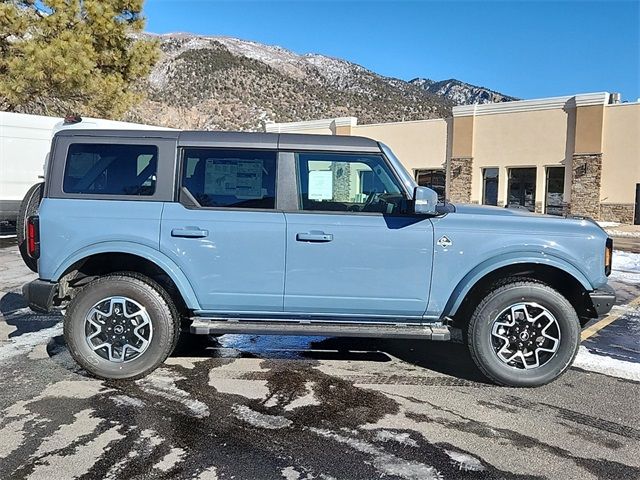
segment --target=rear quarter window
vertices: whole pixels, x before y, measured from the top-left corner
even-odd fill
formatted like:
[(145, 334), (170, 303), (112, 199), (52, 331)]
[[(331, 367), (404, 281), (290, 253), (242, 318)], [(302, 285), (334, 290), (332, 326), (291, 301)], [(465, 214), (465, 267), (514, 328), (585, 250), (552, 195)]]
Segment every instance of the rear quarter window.
[(157, 177), (158, 149), (155, 145), (99, 144), (78, 143), (69, 145), (66, 159), (63, 182), (63, 189), (64, 193), (106, 195), (152, 196), (155, 192)]

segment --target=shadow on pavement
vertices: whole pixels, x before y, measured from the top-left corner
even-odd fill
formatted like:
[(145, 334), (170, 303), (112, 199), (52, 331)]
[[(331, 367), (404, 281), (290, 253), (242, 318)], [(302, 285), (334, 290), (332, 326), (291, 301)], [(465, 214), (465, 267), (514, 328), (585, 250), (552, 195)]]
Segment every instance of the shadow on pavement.
[(0, 318), (8, 325), (15, 327), (15, 330), (8, 335), (8, 338), (16, 337), (26, 333), (34, 332), (51, 327), (60, 321), (60, 315), (39, 315), (29, 311), (27, 313), (17, 312), (18, 310), (28, 307), (22, 295), (14, 292), (9, 292), (0, 297)]
[(361, 338), (248, 335), (224, 335), (218, 338), (212, 336), (183, 334), (174, 352), (171, 357), (237, 358), (255, 358), (286, 361), (291, 360), (327, 360), (344, 361), (391, 362), (393, 357), (413, 365), (464, 380), (481, 383), (489, 383), (475, 365), (465, 345), (461, 343), (412, 340)]

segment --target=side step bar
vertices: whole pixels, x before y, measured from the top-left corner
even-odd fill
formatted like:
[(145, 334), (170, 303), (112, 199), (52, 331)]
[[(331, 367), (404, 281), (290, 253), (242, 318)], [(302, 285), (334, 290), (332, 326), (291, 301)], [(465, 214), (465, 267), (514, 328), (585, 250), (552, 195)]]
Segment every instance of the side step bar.
[(204, 318), (198, 317), (193, 319), (190, 329), (191, 334), (241, 334), (284, 335), (320, 336), (416, 339), (447, 341), (451, 339), (449, 327), (440, 325), (411, 325), (366, 323), (368, 324), (316, 322), (279, 321), (269, 320), (223, 320), (216, 318)]

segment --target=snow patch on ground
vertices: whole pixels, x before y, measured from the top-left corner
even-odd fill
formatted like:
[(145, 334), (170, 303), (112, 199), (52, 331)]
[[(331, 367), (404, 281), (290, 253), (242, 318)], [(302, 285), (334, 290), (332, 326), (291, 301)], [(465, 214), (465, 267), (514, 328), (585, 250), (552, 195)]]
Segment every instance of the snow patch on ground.
[(165, 472), (167, 472), (176, 466), (180, 462), (182, 461), (186, 454), (186, 451), (178, 447), (174, 447), (153, 467)]
[(19, 355), (31, 352), (37, 345), (46, 343), (52, 338), (63, 334), (63, 328), (62, 321), (54, 326), (33, 332), (25, 333), (19, 336), (11, 338), (8, 342), (0, 345), (0, 360), (6, 360)]
[(387, 430), (381, 430), (376, 433), (376, 439), (385, 442), (393, 441), (397, 442), (401, 444), (408, 445), (414, 447), (418, 447), (418, 443), (409, 436), (411, 435), (407, 432), (402, 433), (398, 433)]
[(450, 457), (455, 464), (457, 464), (460, 470), (469, 471), (484, 471), (485, 468), (481, 461), (475, 457), (472, 456), (465, 453), (444, 449), (445, 453)]
[(217, 469), (215, 466), (211, 466), (204, 470), (198, 475), (197, 480), (218, 480)]
[(617, 250), (613, 254), (612, 270), (620, 270), (628, 272), (640, 273), (640, 254)]
[(434, 467), (418, 462), (409, 460), (393, 455), (378, 447), (365, 441), (358, 439), (341, 435), (325, 429), (309, 428), (309, 430), (323, 437), (345, 444), (353, 449), (371, 456), (373, 466), (384, 475), (394, 476), (410, 480), (421, 480), (440, 479), (441, 475)]
[(636, 238), (640, 238), (640, 231), (638, 231), (616, 230), (615, 228), (607, 228), (606, 231), (609, 235), (613, 237)]
[(188, 409), (192, 416), (199, 418), (207, 417), (210, 413), (207, 405), (200, 401), (191, 398), (188, 392), (180, 389), (175, 385), (176, 380), (180, 380), (183, 378), (164, 369), (158, 369), (150, 375), (142, 379), (135, 381), (145, 392), (157, 395), (166, 399), (180, 403)]
[(250, 424), (256, 427), (268, 429), (279, 429), (289, 427), (292, 423), (292, 421), (284, 417), (265, 414), (256, 411), (247, 406), (235, 404), (232, 408), (237, 418)]
[(613, 255), (612, 272), (609, 278), (611, 279), (635, 283), (640, 283), (640, 254), (617, 250), (615, 250)]
[(605, 356), (592, 353), (584, 346), (580, 346), (575, 360), (572, 366), (580, 369), (634, 381), (640, 381), (640, 364), (620, 360)]
[(616, 227), (620, 225), (620, 223), (607, 221), (597, 221), (598, 225), (603, 228)]
[(113, 402), (120, 406), (128, 406), (138, 408), (144, 407), (144, 403), (142, 400), (125, 395), (116, 395), (109, 398), (113, 401)]

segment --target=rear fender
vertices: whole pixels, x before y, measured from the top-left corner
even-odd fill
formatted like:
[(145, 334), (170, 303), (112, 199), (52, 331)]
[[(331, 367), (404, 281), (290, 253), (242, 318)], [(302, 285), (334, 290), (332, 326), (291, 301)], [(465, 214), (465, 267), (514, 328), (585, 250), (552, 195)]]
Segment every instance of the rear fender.
[(199, 310), (200, 308), (198, 301), (193, 288), (188, 279), (177, 265), (168, 257), (159, 251), (145, 245), (131, 242), (103, 242), (88, 246), (74, 253), (66, 259), (57, 269), (50, 280), (58, 281), (67, 270), (77, 262), (93, 255), (105, 253), (124, 253), (133, 255), (144, 258), (154, 263), (160, 268), (173, 280), (181, 294), (187, 307), (194, 310)]

